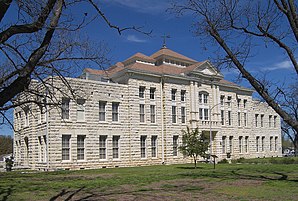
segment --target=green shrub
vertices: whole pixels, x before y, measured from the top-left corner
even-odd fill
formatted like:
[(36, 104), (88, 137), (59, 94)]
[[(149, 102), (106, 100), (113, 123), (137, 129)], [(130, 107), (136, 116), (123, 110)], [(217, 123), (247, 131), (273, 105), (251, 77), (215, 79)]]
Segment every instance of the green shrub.
[(222, 159), (222, 160), (217, 163), (220, 164), (227, 164), (228, 162), (228, 160), (226, 159)]

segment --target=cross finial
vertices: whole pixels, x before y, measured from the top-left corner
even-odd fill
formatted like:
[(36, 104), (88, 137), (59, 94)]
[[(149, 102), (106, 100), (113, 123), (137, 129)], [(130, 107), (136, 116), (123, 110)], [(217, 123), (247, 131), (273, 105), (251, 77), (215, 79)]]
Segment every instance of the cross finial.
[(170, 38), (170, 35), (163, 34), (165, 35), (161, 36), (163, 39), (163, 44), (162, 48), (167, 48), (166, 45), (166, 38)]

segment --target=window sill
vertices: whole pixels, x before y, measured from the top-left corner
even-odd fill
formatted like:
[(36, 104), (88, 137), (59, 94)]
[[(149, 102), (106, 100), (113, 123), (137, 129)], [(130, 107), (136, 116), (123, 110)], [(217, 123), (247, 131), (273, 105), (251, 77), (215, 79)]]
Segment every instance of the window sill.
[(120, 162), (122, 160), (119, 158), (113, 158), (112, 161)]
[(77, 160), (77, 162), (82, 163), (87, 162), (87, 160), (85, 159), (81, 160)]
[(66, 163), (64, 164), (68, 163), (72, 163), (72, 160), (62, 160), (61, 163)]
[(87, 123), (86, 120), (77, 120), (76, 123)]
[(68, 119), (61, 119), (61, 122), (68, 123), (72, 123), (72, 120)]

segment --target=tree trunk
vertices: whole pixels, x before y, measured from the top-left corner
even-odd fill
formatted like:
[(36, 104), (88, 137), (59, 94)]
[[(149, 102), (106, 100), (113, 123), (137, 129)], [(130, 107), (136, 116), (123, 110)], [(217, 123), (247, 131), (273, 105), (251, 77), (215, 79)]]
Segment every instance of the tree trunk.
[(197, 161), (195, 156), (194, 158), (195, 170), (197, 167)]

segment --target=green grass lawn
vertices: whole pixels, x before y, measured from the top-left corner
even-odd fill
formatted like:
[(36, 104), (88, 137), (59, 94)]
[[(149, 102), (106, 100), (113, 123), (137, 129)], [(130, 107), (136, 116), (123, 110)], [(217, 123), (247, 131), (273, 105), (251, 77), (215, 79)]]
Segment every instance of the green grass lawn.
[(214, 170), (212, 164), (199, 164), (199, 168), (193, 169), (193, 164), (185, 164), (183, 165), (171, 165), (140, 167), (71, 171), (43, 172), (29, 172), (25, 173), (19, 172), (0, 173), (0, 201), (11, 200), (297, 200), (298, 196), (298, 164), (218, 164)]

